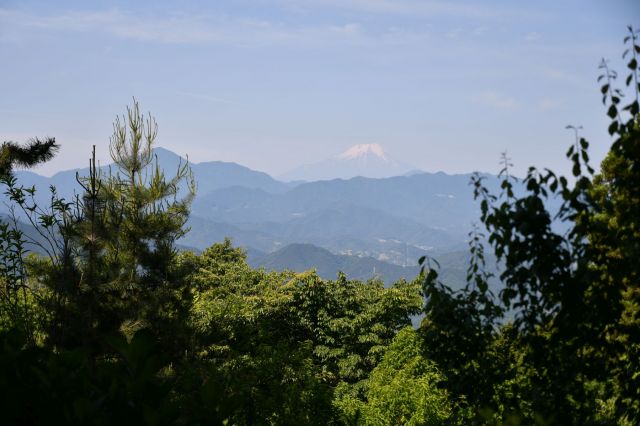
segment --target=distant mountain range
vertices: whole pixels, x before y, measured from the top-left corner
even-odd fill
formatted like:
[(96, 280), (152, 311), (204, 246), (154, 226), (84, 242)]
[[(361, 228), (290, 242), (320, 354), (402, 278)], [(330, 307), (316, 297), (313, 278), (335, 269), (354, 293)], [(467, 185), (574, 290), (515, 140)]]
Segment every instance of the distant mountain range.
[[(459, 235), (426, 226), (407, 218), (398, 217), (374, 209), (352, 205), (334, 205), (296, 215), (282, 215), (286, 220), (281, 220), (277, 217), (269, 217), (265, 220), (254, 211), (249, 211), (249, 207), (233, 209), (226, 214), (206, 213), (195, 209), (189, 223), (192, 230), (183, 240), (186, 245), (204, 248), (209, 241), (222, 239), (225, 235), (232, 235), (237, 244), (270, 252), (292, 243), (309, 243), (326, 248), (337, 254), (369, 256), (401, 265), (414, 265), (419, 257), (430, 252), (458, 250), (465, 247), (465, 235)], [(243, 203), (234, 203), (236, 207)], [(206, 219), (208, 216), (217, 220)], [(238, 217), (234, 218), (234, 211)]]
[(411, 280), (419, 274), (419, 266), (405, 267), (380, 261), (370, 257), (347, 256), (334, 254), (327, 250), (314, 245), (294, 243), (268, 254), (258, 255), (254, 252), (248, 259), (250, 264), (255, 267), (263, 267), (268, 270), (282, 270), (287, 269), (300, 272), (315, 268), (319, 276), (328, 279), (335, 279), (337, 271), (343, 272), (350, 278), (364, 280), (378, 277), (386, 282), (393, 282), (403, 278)]
[[(324, 276), (333, 277), (339, 269), (361, 278), (370, 278), (374, 270), (386, 279), (415, 276), (419, 256), (451, 257), (451, 253), (465, 253), (467, 236), (473, 222), (479, 219), (479, 209), (469, 184), (471, 174), (453, 175), (437, 173), (409, 172), (412, 168), (392, 162), (378, 145), (358, 145), (338, 156), (335, 161), (357, 173), (365, 174), (378, 168), (381, 175), (398, 172), (404, 175), (382, 178), (360, 177), (303, 182), (282, 182), (268, 175), (234, 163), (218, 162), (190, 163), (198, 188), (189, 223), (191, 231), (179, 241), (180, 245), (201, 250), (228, 237), (251, 253), (262, 253), (260, 261), (254, 264), (269, 267), (296, 269), (314, 264)], [(88, 168), (61, 172), (49, 178), (29, 172), (17, 172), (18, 181), (25, 186), (35, 186), (39, 189), (37, 199), (41, 204), (49, 200), (48, 187), (53, 184), (61, 196), (68, 198), (81, 191), (75, 176), (88, 174)], [(160, 166), (170, 175), (184, 159), (168, 150), (157, 147), (155, 152)], [(466, 258), (454, 255), (458, 262), (451, 270), (466, 270)], [(485, 175), (485, 184), (497, 191), (497, 177)], [(326, 173), (339, 173), (338, 169), (327, 169)], [(108, 173), (108, 166), (102, 166), (103, 173)]]
[(388, 156), (379, 144), (362, 144), (354, 146), (343, 152), (328, 159), (319, 162), (298, 167), (277, 177), (285, 181), (309, 181), (326, 180), (339, 178), (346, 179), (359, 176), (364, 177), (379, 178), (403, 175), (415, 171), (415, 168), (395, 160)]
[[(401, 266), (377, 260), (371, 257), (364, 257), (341, 255), (336, 255), (325, 249), (309, 244), (290, 244), (277, 251), (267, 254), (249, 250), (248, 261), (253, 267), (279, 271), (286, 269), (299, 272), (315, 269), (319, 276), (326, 279), (335, 279), (338, 271), (344, 272), (348, 278), (362, 280), (366, 280), (374, 278), (379, 279), (386, 283), (392, 283), (402, 279), (410, 281), (417, 277), (420, 272), (420, 266)], [(440, 278), (453, 288), (458, 289), (464, 285), (466, 278), (466, 264), (468, 260), (468, 251), (450, 253), (440, 257)]]
[[(198, 186), (198, 194), (206, 194), (214, 190), (236, 186), (252, 189), (259, 189), (272, 193), (280, 193), (291, 189), (295, 184), (277, 181), (266, 173), (252, 170), (239, 164), (228, 162), (213, 161), (209, 162), (195, 163), (189, 162)], [(29, 171), (20, 171), (16, 172), (19, 183), (26, 187), (35, 186), (43, 193), (51, 185), (55, 186), (59, 194), (67, 198), (71, 197), (74, 192), (78, 192), (80, 188), (76, 180), (76, 172), (80, 176), (87, 176), (89, 172), (88, 167), (59, 172), (50, 177), (45, 177)], [(158, 161), (159, 166), (164, 170), (166, 174), (170, 174), (176, 170), (179, 164), (187, 162), (187, 160), (164, 148), (155, 148), (154, 153)], [(107, 175), (111, 169), (109, 165), (100, 166), (102, 174)]]
[[(194, 218), (211, 220), (227, 226), (232, 226), (243, 233), (236, 234), (246, 245), (270, 252), (291, 243), (310, 243), (327, 249), (334, 253), (367, 256), (401, 265), (413, 265), (421, 255), (438, 252), (458, 251), (466, 248), (467, 234), (481, 213), (469, 183), (470, 175), (422, 174), (379, 179), (365, 178), (340, 179), (299, 184), (285, 192), (271, 193), (264, 190), (239, 187), (225, 188), (198, 196), (193, 205), (193, 233), (186, 236), (184, 243), (197, 246), (214, 227)], [(497, 188), (497, 179), (487, 175), (487, 185)]]

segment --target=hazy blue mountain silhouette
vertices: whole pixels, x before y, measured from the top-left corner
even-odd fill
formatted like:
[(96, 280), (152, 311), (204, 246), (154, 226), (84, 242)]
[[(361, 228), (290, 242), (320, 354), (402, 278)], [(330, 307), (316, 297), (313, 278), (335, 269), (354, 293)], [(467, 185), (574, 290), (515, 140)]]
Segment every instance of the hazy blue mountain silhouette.
[[(407, 175), (384, 178), (367, 178), (361, 177), (292, 184), (278, 181), (268, 175), (234, 163), (212, 162), (190, 163), (199, 188), (189, 223), (191, 230), (178, 244), (201, 250), (229, 236), (238, 245), (260, 252), (272, 253), (292, 244), (311, 244), (328, 250), (334, 255), (362, 259), (367, 258), (400, 266), (414, 266), (421, 255), (453, 252), (465, 249), (467, 233), (479, 216), (478, 204), (473, 198), (469, 174), (458, 175), (412, 172)], [(51, 177), (43, 177), (31, 172), (17, 172), (20, 185), (38, 187), (38, 201), (43, 205), (49, 201), (48, 186), (55, 186), (59, 194), (68, 198), (81, 191), (76, 179), (76, 172), (81, 176), (88, 174), (88, 168), (60, 172)], [(170, 176), (185, 159), (163, 148), (154, 150), (161, 168)], [(486, 176), (488, 187), (497, 188), (497, 178)], [(104, 165), (101, 170), (107, 175), (110, 166)]]
[[(269, 193), (257, 189), (241, 188), (224, 188), (199, 196), (193, 206), (194, 214), (204, 217), (213, 217), (232, 223), (255, 223), (263, 221), (285, 222), (298, 217), (303, 217), (330, 206), (347, 205), (376, 210), (386, 214), (420, 223), (426, 226), (459, 235), (465, 235), (471, 227), (471, 223), (479, 219), (479, 203), (473, 199), (473, 190), (469, 183), (471, 174), (449, 175), (442, 173), (423, 173), (409, 176), (402, 176), (380, 179), (358, 177), (347, 180), (338, 179), (300, 184), (286, 192), (278, 194)], [(496, 177), (487, 176), (488, 186), (497, 187)]]
[(219, 241), (229, 235), (237, 245), (255, 248), (269, 253), (291, 243), (309, 243), (326, 248), (337, 254), (347, 254), (373, 257), (402, 265), (415, 265), (420, 256), (428, 254), (436, 249), (448, 251), (464, 248), (466, 244), (462, 238), (457, 239), (445, 232), (429, 228), (416, 222), (388, 215), (378, 211), (358, 207), (338, 206), (336, 208), (317, 211), (306, 217), (294, 218), (285, 222), (268, 222), (235, 224), (208, 219), (193, 215), (189, 221), (191, 231), (180, 241), (184, 244), (201, 249), (206, 248), (213, 241)]
[(379, 261), (370, 257), (364, 257), (337, 255), (333, 254), (327, 250), (310, 244), (292, 244), (258, 259), (252, 259), (252, 267), (263, 267), (267, 270), (274, 270), (278, 271), (286, 269), (301, 272), (315, 268), (319, 276), (328, 279), (335, 279), (338, 271), (344, 272), (348, 278), (366, 280), (373, 278), (378, 278), (389, 284), (402, 278), (413, 280), (419, 274), (419, 267), (404, 267)]
[[(320, 277), (328, 279), (335, 279), (338, 272), (344, 272), (349, 278), (363, 280), (377, 278), (389, 285), (400, 279), (412, 280), (418, 276), (420, 269), (417, 265), (405, 267), (388, 263), (369, 257), (338, 255), (332, 253), (325, 249), (309, 244), (291, 244), (269, 254), (250, 252), (248, 258), (249, 263), (255, 267), (262, 267), (268, 270), (282, 271), (286, 269), (301, 272), (311, 269), (315, 269)], [(441, 277), (455, 289), (461, 288), (465, 282), (468, 252), (455, 252), (441, 255)]]
[[(267, 174), (262, 172), (252, 170), (236, 163), (214, 161), (210, 162), (196, 163), (189, 162), (198, 186), (198, 193), (202, 195), (214, 190), (234, 186), (259, 189), (269, 192), (280, 193), (288, 190), (294, 185), (277, 181)], [(66, 198), (70, 198), (74, 193), (78, 193), (81, 189), (76, 180), (76, 172), (80, 177), (89, 175), (89, 167), (58, 172), (49, 178), (29, 171), (16, 171), (18, 182), (26, 187), (37, 186), (41, 195), (48, 199), (47, 188), (51, 185), (55, 186), (59, 194)], [(153, 152), (157, 157), (159, 166), (164, 170), (166, 175), (170, 176), (176, 171), (179, 164), (185, 164), (186, 159), (164, 148), (155, 148)], [(100, 166), (102, 174), (106, 176), (110, 170), (115, 174), (116, 168), (108, 164)]]

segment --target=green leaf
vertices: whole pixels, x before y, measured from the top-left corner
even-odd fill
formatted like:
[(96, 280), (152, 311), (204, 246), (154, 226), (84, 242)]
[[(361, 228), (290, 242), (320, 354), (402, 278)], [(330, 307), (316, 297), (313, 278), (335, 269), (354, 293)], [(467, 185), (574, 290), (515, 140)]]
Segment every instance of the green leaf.
[(566, 154), (567, 157), (571, 157), (573, 155), (575, 147), (573, 146), (575, 145), (571, 145)]
[(561, 184), (563, 188), (566, 188), (568, 183), (567, 180), (564, 176), (561, 176), (559, 179)]
[(618, 130), (619, 125), (618, 122), (619, 121), (614, 121), (609, 125), (608, 130), (610, 135), (611, 135), (615, 134)]
[(574, 153), (571, 157), (572, 162), (577, 163), (579, 163), (579, 153)]
[(580, 141), (580, 145), (582, 149), (587, 149), (589, 145), (587, 140), (583, 138), (581, 138)]
[(572, 169), (572, 171), (573, 175), (577, 177), (578, 176), (581, 174), (581, 168), (579, 163), (575, 163)]
[(607, 115), (611, 118), (615, 118), (618, 112), (616, 107), (613, 105), (611, 105), (608, 110)]

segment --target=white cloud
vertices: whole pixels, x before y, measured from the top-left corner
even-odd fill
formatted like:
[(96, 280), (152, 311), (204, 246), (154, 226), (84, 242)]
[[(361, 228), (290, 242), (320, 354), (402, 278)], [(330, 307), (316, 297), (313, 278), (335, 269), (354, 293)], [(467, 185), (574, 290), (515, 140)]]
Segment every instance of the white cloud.
[(347, 23), (343, 25), (308, 27), (299, 27), (287, 26), (268, 21), (247, 19), (234, 19), (222, 16), (186, 15), (158, 16), (137, 15), (116, 9), (99, 11), (74, 11), (50, 15), (36, 15), (16, 11), (0, 9), (0, 27), (3, 27), (3, 39), (15, 41), (30, 34), (35, 30), (60, 32), (103, 33), (123, 39), (168, 44), (195, 44), (200, 43), (237, 45), (302, 44), (317, 44), (351, 41), (355, 43), (367, 42), (369, 37), (359, 23)]
[(560, 99), (550, 98), (547, 98), (540, 100), (537, 105), (540, 110), (544, 111), (548, 111), (555, 110), (561, 108), (564, 103), (564, 101)]
[(514, 109), (519, 105), (517, 101), (513, 98), (504, 95), (498, 92), (494, 91), (486, 91), (479, 94), (473, 98), (473, 101), (478, 104), (494, 108), (503, 109)]
[(342, 26), (338, 26), (330, 27), (335, 31), (336, 31), (340, 33), (351, 34), (357, 34), (361, 33), (362, 29), (361, 25), (357, 23), (350, 23)]
[(445, 37), (452, 39), (456, 39), (460, 37), (461, 36), (463, 32), (462, 28), (455, 28), (445, 33)]
[(206, 94), (189, 92), (185, 91), (177, 91), (176, 94), (180, 96), (197, 99), (204, 100), (209, 102), (227, 104), (234, 104), (234, 102), (228, 100), (223, 98), (212, 96)]
[(563, 82), (571, 82), (575, 80), (576, 76), (566, 71), (557, 68), (551, 67), (544, 67), (540, 72), (542, 76), (550, 80), (558, 81)]
[(325, 8), (349, 10), (372, 13), (430, 16), (450, 15), (474, 18), (493, 18), (509, 14), (506, 10), (492, 7), (484, 6), (468, 2), (459, 2), (435, 0), (279, 0), (280, 3), (299, 9), (310, 8)]
[(479, 26), (481, 27), (477, 27), (472, 31), (472, 35), (477, 36), (482, 36), (486, 34), (489, 30), (489, 28), (485, 26)]
[(529, 32), (525, 37), (525, 41), (530, 42), (534, 42), (539, 40), (542, 38), (541, 34), (540, 34), (536, 32)]
[[(0, 42), (20, 42), (43, 34), (64, 33), (102, 34), (125, 40), (164, 44), (210, 44), (240, 47), (284, 46), (313, 47), (325, 47), (348, 46), (376, 48), (382, 46), (417, 46), (423, 48), (438, 35), (427, 25), (422, 29), (408, 29), (391, 26), (384, 28), (368, 28), (359, 22), (348, 22), (337, 24), (311, 25), (296, 25), (260, 20), (222, 16), (181, 14), (168, 16), (144, 15), (115, 9), (96, 11), (69, 11), (50, 15), (34, 14), (0, 8)], [(440, 36), (446, 38), (459, 37), (464, 32), (460, 27)]]
[(28, 34), (32, 30), (51, 31), (88, 32), (104, 32), (122, 38), (144, 41), (155, 41), (165, 43), (177, 43), (194, 42), (210, 40), (220, 37), (220, 35), (204, 24), (201, 18), (190, 16), (178, 16), (166, 18), (139, 17), (115, 10), (101, 11), (86, 11), (78, 12), (74, 11), (50, 15), (38, 15), (9, 10), (0, 10), (0, 19), (6, 22), (5, 31), (10, 32)]

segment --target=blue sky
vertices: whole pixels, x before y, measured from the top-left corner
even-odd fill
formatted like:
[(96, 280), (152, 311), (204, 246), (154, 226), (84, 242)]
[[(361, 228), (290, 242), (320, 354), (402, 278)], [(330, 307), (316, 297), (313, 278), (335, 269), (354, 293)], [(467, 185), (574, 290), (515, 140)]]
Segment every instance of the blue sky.
[(379, 143), (392, 157), (428, 171), (465, 172), (476, 170), (497, 172), (500, 153), (507, 150), (520, 174), (530, 165), (568, 171), (564, 154), (573, 137), (565, 128), (566, 124), (583, 125), (583, 134), (592, 142), (594, 159), (601, 159), (607, 148), (606, 120), (596, 81), (600, 58), (609, 58), (613, 67), (624, 72), (620, 58), (627, 24), (640, 26), (640, 1), (495, 1), (473, 2), (416, 0), (255, 0), (148, 2), (0, 0), (0, 140), (24, 141), (33, 136), (55, 136), (63, 147), (57, 158), (36, 170), (45, 174), (86, 164), (93, 143), (103, 163), (108, 162), (107, 148), (113, 120), (136, 96), (143, 110), (152, 112), (159, 124), (158, 144), (197, 161), (214, 160), (233, 161), (276, 175), (299, 165), (319, 161), (360, 143)]

